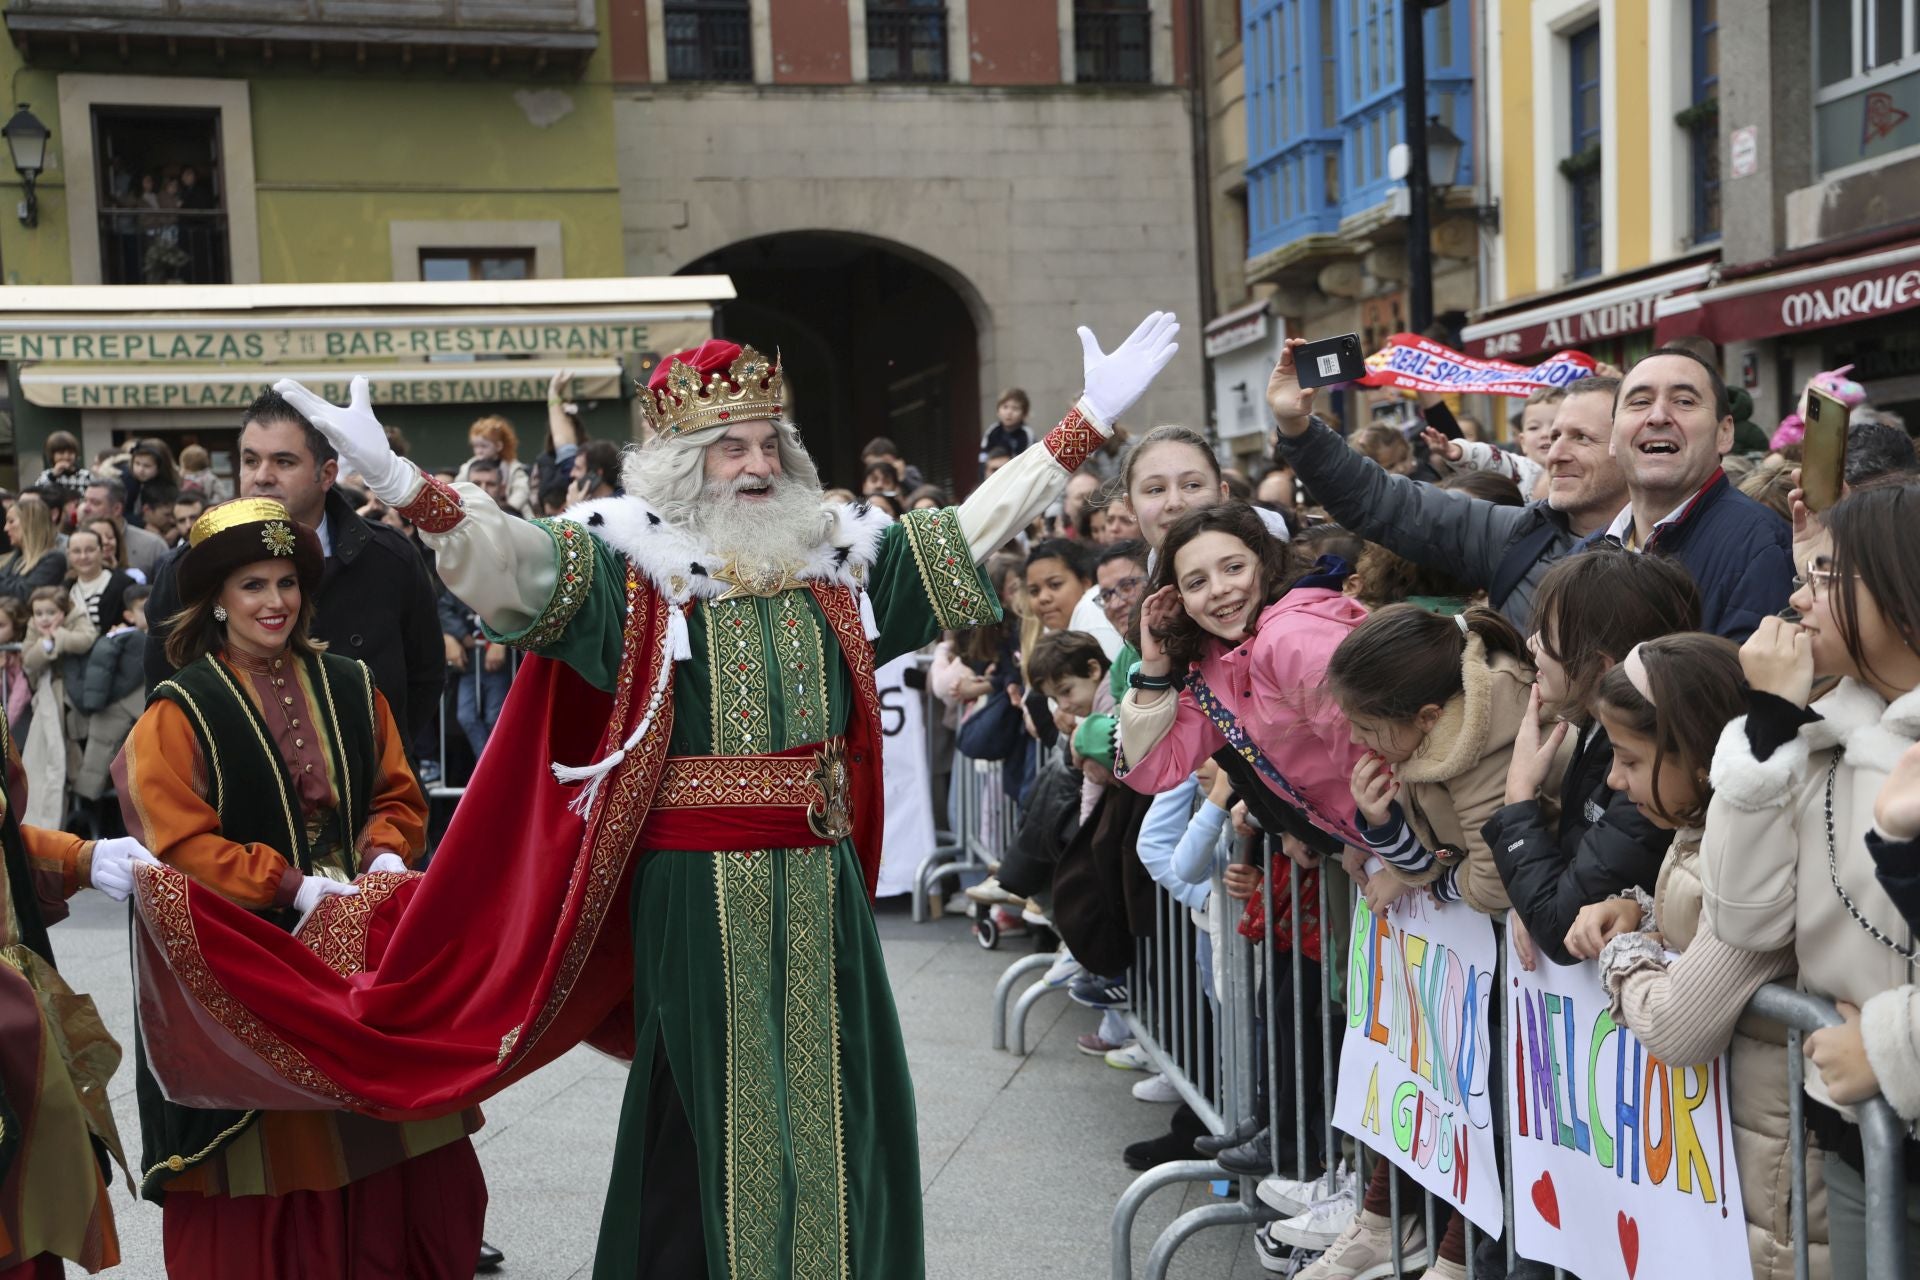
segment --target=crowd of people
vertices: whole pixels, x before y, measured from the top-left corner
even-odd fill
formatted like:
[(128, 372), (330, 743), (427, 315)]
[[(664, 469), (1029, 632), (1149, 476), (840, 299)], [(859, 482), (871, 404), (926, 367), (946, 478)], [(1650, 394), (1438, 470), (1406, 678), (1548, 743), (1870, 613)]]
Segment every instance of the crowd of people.
[[(1920, 1118), (1911, 890), (1920, 808), (1920, 471), (1905, 424), (1852, 395), (1844, 500), (1815, 514), (1797, 489), (1798, 436), (1753, 428), (1750, 401), (1724, 386), (1713, 351), (1686, 343), (1531, 397), (1513, 417), (1512, 447), (1482, 441), (1480, 424), (1424, 394), (1417, 420), (1342, 432), (1297, 384), (1290, 342), (1267, 390), (1276, 425), (1264, 470), (1224, 469), (1204, 437), (1166, 426), (1135, 439), (1112, 477), (1077, 474), (1058, 513), (988, 564), (1007, 621), (945, 639), (934, 658), (932, 687), (951, 709), (962, 754), (1001, 762), (1002, 785), (1021, 803), (1020, 831), (993, 877), (965, 891), (996, 937), (1046, 930), (1063, 941), (1045, 980), (1103, 1016), (1078, 1044), (1118, 1068), (1152, 1071), (1123, 1019), (1134, 954), (1124, 935), (1154, 928), (1148, 880), (1212, 922), (1272, 946), (1283, 1013), (1265, 1032), (1317, 1082), (1330, 1045), (1318, 1033), (1323, 955), (1344, 935), (1348, 883), (1379, 913), (1416, 894), (1491, 916), (1526, 963), (1597, 961), (1617, 1020), (1669, 1065), (1734, 1054), (1733, 1112), (1756, 1277), (1793, 1274), (1784, 1033), (1742, 1012), (1761, 984), (1786, 979), (1840, 1003), (1846, 1025), (1807, 1037), (1813, 1274), (1863, 1274), (1862, 1143), (1848, 1105), (1882, 1092), (1910, 1125)], [(1149, 1075), (1133, 1095), (1176, 1107), (1165, 1131), (1124, 1147), (1131, 1168), (1205, 1156), (1253, 1178), (1281, 1218), (1257, 1237), (1268, 1269), (1318, 1280), (1388, 1274), (1396, 1236), (1409, 1276), (1463, 1277), (1466, 1236), (1458, 1214), (1430, 1241), (1410, 1181), (1392, 1218), (1391, 1165), (1382, 1159), (1359, 1196), (1344, 1154), (1322, 1148), (1323, 1097), (1308, 1097), (1310, 1151), (1268, 1131), (1265, 1095), (1237, 1131), (1211, 1135), (1165, 1076)], [(1017, 448), (1026, 397), (1009, 391), (983, 449)], [(1313, 1008), (1290, 1018), (1292, 968)], [(1487, 1245), (1477, 1274), (1502, 1274), (1503, 1249)], [(1336, 919), (1317, 918), (1322, 875)], [(1268, 875), (1278, 918), (1261, 919)], [(1304, 920), (1290, 919), (1294, 877)]]
[[(1259, 1182), (1282, 1220), (1260, 1230), (1261, 1260), (1272, 1270), (1331, 1280), (1380, 1275), (1398, 1244), (1413, 1271), (1444, 1280), (1465, 1275), (1464, 1223), (1430, 1239), (1384, 1161), (1362, 1190), (1342, 1150), (1326, 1149), (1318, 1117), (1332, 1098), (1299, 1099), (1316, 1116), (1306, 1151), (1268, 1129), (1265, 1089), (1291, 1114), (1291, 1078), (1261, 1082), (1262, 1100), (1215, 1135), (1180, 1101), (1119, 1012), (1127, 1007), (1135, 938), (1153, 929), (1152, 888), (1271, 951), (1313, 1006), (1262, 1030), (1286, 1062), (1305, 1057), (1308, 1079), (1340, 1045), (1320, 1041), (1321, 968), (1345, 931), (1346, 885), (1377, 913), (1422, 894), (1493, 918), (1524, 962), (1597, 960), (1615, 1018), (1671, 1065), (1733, 1051), (1735, 1147), (1744, 1186), (1755, 1276), (1784, 1277), (1794, 1268), (1785, 1135), (1788, 1079), (1780, 1030), (1743, 1016), (1757, 989), (1786, 980), (1841, 1003), (1845, 1024), (1807, 1037), (1810, 1217), (1816, 1275), (1863, 1274), (1865, 1192), (1859, 1131), (1849, 1107), (1881, 1093), (1911, 1126), (1920, 1121), (1920, 992), (1910, 981), (1920, 912), (1920, 466), (1904, 424), (1856, 399), (1842, 500), (1810, 512), (1796, 483), (1797, 440), (1753, 430), (1714, 356), (1691, 346), (1666, 349), (1532, 398), (1515, 415), (1512, 448), (1423, 396), (1417, 421), (1343, 432), (1300, 387), (1290, 340), (1266, 392), (1276, 422), (1264, 467), (1224, 468), (1208, 438), (1182, 425), (1092, 440), (1051, 507), (1012, 536), (974, 549), (1002, 620), (928, 644), (931, 689), (946, 709), (954, 752), (998, 764), (999, 786), (1020, 803), (1019, 836), (992, 875), (964, 897), (999, 936), (1058, 935), (1047, 979), (1100, 1016), (1077, 1041), (1108, 1064), (1141, 1074), (1134, 1095), (1172, 1115), (1118, 1154), (1138, 1169), (1201, 1155)], [(514, 679), (516, 646), (473, 601), (448, 590), (420, 527), (435, 498), (471, 484), (488, 504), (485, 538), (620, 495), (632, 474), (620, 444), (586, 438), (556, 374), (541, 451), (524, 460), (511, 420), (490, 414), (471, 425), (468, 457), (421, 489), (358, 473), (294, 401), (265, 394), (246, 413), (234, 496), (202, 451), (153, 439), (81, 466), (80, 446), (57, 433), (42, 472), (7, 505), (0, 563), (0, 697), (31, 782), (23, 823), (99, 841), (69, 846), (28, 839), (27, 856), (71, 892), (90, 883), (125, 893), (132, 864), (158, 852), (232, 900), (292, 919), (347, 891), (354, 872), (401, 870), (416, 858), (430, 817), (411, 780), (455, 782), (485, 750)], [(411, 1184), (368, 1176), (432, 1177), (464, 1197), (451, 1233), (477, 1232), (472, 1115), (431, 1130), (328, 1119), (330, 1164), (307, 1163), (315, 1137), (300, 1113), (181, 1178), (167, 1208), (245, 1194), (349, 1186), (403, 1199)], [(307, 823), (291, 823), (303, 866), (341, 813), (367, 816), (341, 874), (289, 873), (278, 809), (208, 793), (224, 733), (252, 724)], [(876, 437), (864, 447), (856, 485), (824, 491), (859, 520), (949, 509), (954, 497)], [(983, 482), (1037, 444), (1022, 390), (1002, 395), (978, 451)], [(164, 1106), (142, 1061), (143, 1107), (188, 1147), (226, 1112)], [(169, 1217), (169, 1249), (230, 1253), (234, 1223)], [(328, 680), (368, 682), (364, 715), (320, 692)], [(283, 577), (244, 578), (261, 542), (287, 558)], [(1909, 1200), (1907, 1256), (1920, 1261), (1920, 1200)], [(750, 469), (726, 483), (759, 497)]]

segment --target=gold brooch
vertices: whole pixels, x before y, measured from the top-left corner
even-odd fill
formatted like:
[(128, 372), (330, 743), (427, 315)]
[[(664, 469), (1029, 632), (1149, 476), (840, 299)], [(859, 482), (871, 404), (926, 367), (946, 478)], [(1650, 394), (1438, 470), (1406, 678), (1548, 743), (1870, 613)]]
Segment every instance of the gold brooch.
[(279, 521), (269, 521), (263, 527), (262, 536), (264, 544), (270, 553), (277, 557), (293, 555), (296, 544), (295, 535), (287, 524)]

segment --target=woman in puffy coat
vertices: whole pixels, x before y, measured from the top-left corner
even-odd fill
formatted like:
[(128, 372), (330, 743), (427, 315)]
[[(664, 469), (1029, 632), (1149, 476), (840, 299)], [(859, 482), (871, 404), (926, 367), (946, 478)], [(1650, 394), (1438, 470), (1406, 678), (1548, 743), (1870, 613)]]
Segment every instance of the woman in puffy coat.
[[(1649, 821), (1673, 835), (1652, 897), (1636, 886), (1584, 909), (1566, 942), (1579, 958), (1597, 955), (1615, 1021), (1631, 1030), (1650, 1054), (1672, 1065), (1707, 1063), (1731, 1047), (1732, 1088), (1728, 1097), (1755, 1280), (1786, 1280), (1794, 1274), (1788, 1087), (1783, 1026), (1743, 1011), (1760, 987), (1794, 972), (1791, 946), (1764, 953), (1742, 950), (1714, 936), (1701, 919), (1701, 827), (1711, 796), (1706, 770), (1722, 730), (1744, 708), (1747, 695), (1736, 649), (1722, 638), (1692, 633), (1664, 637), (1641, 644), (1603, 679), (1594, 704), (1617, 748), (1612, 778)], [(1828, 1276), (1826, 1213), (1818, 1156), (1808, 1159), (1809, 1259), (1812, 1276)], [(1668, 949), (1684, 953), (1672, 965), (1664, 958)]]
[[(1920, 1174), (1912, 1133), (1920, 1114), (1920, 988), (1914, 981), (1915, 933), (1879, 884), (1867, 843), (1875, 803), (1888, 775), (1920, 735), (1920, 486), (1909, 484), (1856, 491), (1826, 514), (1826, 539), (1802, 546), (1807, 559), (1792, 601), (1802, 623), (1765, 619), (1740, 652), (1751, 691), (1748, 714), (1726, 727), (1713, 760), (1714, 797), (1702, 846), (1705, 918), (1715, 935), (1738, 947), (1764, 952), (1792, 944), (1803, 988), (1838, 1002), (1846, 1023), (1807, 1037), (1809, 1122), (1824, 1148), (1834, 1275), (1864, 1275), (1864, 1204), (1859, 1129), (1847, 1107), (1880, 1092), (1908, 1124), (1907, 1177)], [(1910, 1270), (1920, 1265), (1920, 1196), (1908, 1194), (1905, 1252)], [(1810, 692), (1819, 677), (1839, 677), (1838, 685), (1815, 701)]]

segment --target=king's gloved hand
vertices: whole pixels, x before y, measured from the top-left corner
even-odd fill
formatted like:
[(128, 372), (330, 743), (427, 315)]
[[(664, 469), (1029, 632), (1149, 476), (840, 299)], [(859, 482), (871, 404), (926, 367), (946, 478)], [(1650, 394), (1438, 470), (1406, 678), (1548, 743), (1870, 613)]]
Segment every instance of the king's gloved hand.
[(1129, 337), (1111, 353), (1104, 353), (1091, 330), (1083, 326), (1077, 330), (1083, 347), (1084, 401), (1103, 425), (1110, 428), (1134, 404), (1179, 350), (1173, 340), (1180, 328), (1172, 312), (1155, 312), (1145, 318)]
[(157, 866), (159, 862), (137, 839), (130, 837), (116, 837), (96, 841), (92, 852), (91, 867), (91, 886), (117, 901), (125, 901), (131, 893), (134, 881), (133, 864), (139, 862)]
[(414, 497), (421, 481), (418, 470), (394, 453), (384, 428), (371, 410), (368, 380), (359, 374), (351, 379), (349, 404), (336, 406), (290, 378), (276, 381), (273, 389), (323, 433), (340, 455), (347, 468), (359, 473), (368, 490), (388, 506), (403, 507)]

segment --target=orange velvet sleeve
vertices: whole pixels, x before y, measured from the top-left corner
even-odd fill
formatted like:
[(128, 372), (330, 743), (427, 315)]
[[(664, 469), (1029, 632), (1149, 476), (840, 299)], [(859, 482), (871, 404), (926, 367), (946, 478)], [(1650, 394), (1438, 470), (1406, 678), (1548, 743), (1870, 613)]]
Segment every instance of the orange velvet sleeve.
[(258, 908), (289, 905), (303, 877), (281, 852), (262, 843), (242, 844), (222, 836), (218, 811), (205, 799), (208, 788), (204, 759), (186, 713), (164, 699), (152, 702), (135, 725), (112, 769), (128, 831), (163, 861), (245, 907)]
[(49, 831), (44, 827), (30, 827), (24, 823), (19, 830), (19, 841), (27, 850), (27, 871), (31, 873), (42, 907), (66, 900), (94, 883), (94, 843), (62, 831)]
[(380, 778), (372, 796), (370, 813), (357, 838), (355, 848), (361, 870), (380, 852), (396, 853), (411, 867), (424, 849), (427, 821), (427, 806), (420, 785), (408, 761), (402, 736), (384, 695), (375, 692), (376, 746), (380, 761)]

